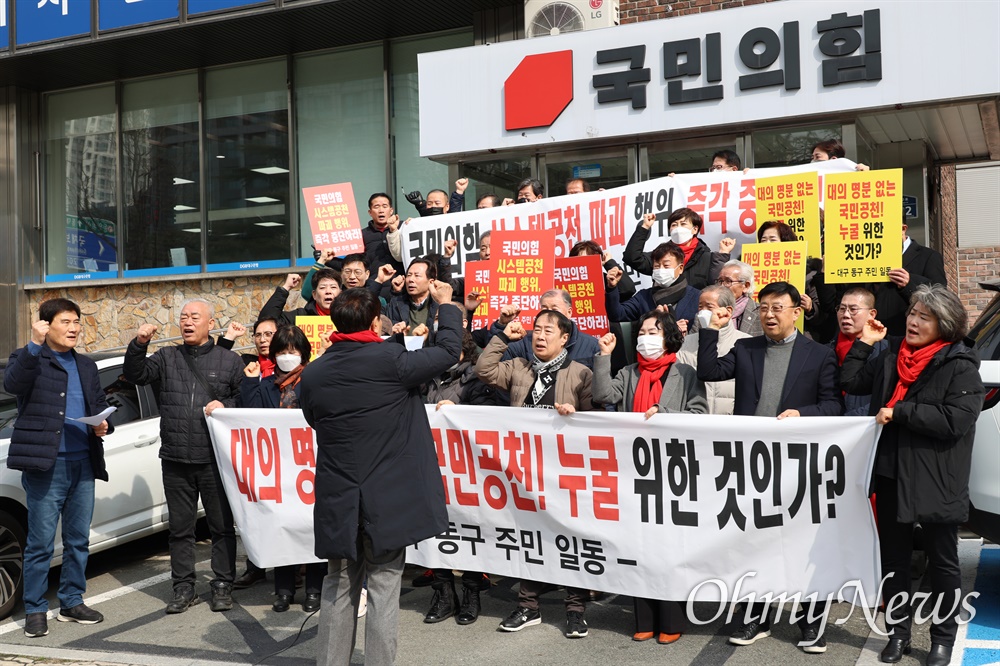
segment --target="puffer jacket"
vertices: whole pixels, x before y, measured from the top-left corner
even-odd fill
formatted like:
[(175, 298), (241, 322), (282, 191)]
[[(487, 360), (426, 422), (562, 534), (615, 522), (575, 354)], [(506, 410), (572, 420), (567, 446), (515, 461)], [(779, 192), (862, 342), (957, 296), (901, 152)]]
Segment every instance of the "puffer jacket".
[(240, 389), (244, 376), (244, 365), (239, 355), (216, 346), (211, 339), (202, 346), (180, 345), (162, 348), (147, 357), (147, 347), (133, 339), (127, 349), (124, 361), (124, 375), (127, 380), (139, 385), (160, 383), (159, 399), (161, 447), (159, 455), (161, 459), (184, 463), (201, 464), (214, 462), (211, 441), (203, 409), (212, 400), (190, 369), (183, 355), (189, 353), (219, 400), (227, 407), (240, 406)]
[(493, 406), (497, 404), (497, 393), (494, 388), (482, 382), (477, 376), (475, 365), (468, 361), (463, 361), (433, 379), (425, 385), (425, 404), (436, 404), (443, 400), (449, 400), (458, 405), (488, 405)]
[[(708, 406), (708, 414), (729, 415), (734, 414), (735, 394), (735, 379), (714, 382), (704, 382)], [(677, 354), (677, 362), (697, 369), (698, 341), (700, 335), (696, 332), (687, 334), (681, 348)], [(739, 330), (730, 322), (719, 331), (718, 353), (720, 357), (728, 353), (739, 339), (753, 337), (748, 334)]]
[[(536, 376), (530, 361), (524, 358), (516, 358), (506, 361), (500, 360), (508, 346), (508, 338), (502, 331), (491, 340), (477, 362), (476, 370), (479, 377), (483, 382), (510, 393), (510, 407), (523, 407), (536, 380)], [(572, 404), (577, 411), (589, 411), (595, 409), (592, 400), (592, 385), (593, 373), (591, 369), (575, 361), (571, 361), (558, 370), (554, 386), (551, 390), (555, 391), (555, 404)]]
[[(23, 471), (48, 471), (56, 461), (61, 440), (66, 404), (67, 374), (48, 345), (43, 345), (38, 356), (32, 355), (27, 345), (11, 354), (4, 376), (4, 389), (17, 397), (18, 416), (15, 422), (7, 458), (7, 466), (11, 469)], [(94, 361), (73, 351), (76, 362), (88, 415), (98, 414), (108, 407), (104, 392), (101, 388), (98, 371)], [(91, 465), (95, 479), (108, 480), (104, 457), (103, 440), (95, 435), (92, 428), (88, 428)], [(109, 420), (109, 434), (115, 429)]]

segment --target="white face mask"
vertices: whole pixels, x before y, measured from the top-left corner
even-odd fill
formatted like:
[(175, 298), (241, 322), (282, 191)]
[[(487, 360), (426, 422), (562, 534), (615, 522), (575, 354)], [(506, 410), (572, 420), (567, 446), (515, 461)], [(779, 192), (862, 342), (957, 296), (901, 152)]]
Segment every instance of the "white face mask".
[(664, 344), (664, 340), (661, 334), (653, 335), (639, 335), (637, 338), (637, 352), (647, 359), (651, 360), (655, 360), (661, 357), (665, 353)]
[(301, 356), (298, 354), (280, 354), (275, 357), (276, 364), (281, 371), (285, 372), (289, 372), (301, 365)]
[(691, 240), (693, 236), (693, 231), (686, 227), (679, 225), (671, 229), (669, 234), (672, 241), (677, 244), (684, 244)]
[(664, 287), (670, 286), (676, 279), (676, 269), (654, 268), (652, 272), (652, 279), (655, 284)]

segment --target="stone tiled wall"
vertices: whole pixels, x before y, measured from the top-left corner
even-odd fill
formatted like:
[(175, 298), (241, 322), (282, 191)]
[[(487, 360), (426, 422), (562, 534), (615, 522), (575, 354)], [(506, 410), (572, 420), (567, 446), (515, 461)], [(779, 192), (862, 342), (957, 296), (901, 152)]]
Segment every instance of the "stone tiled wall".
[[(83, 351), (94, 352), (126, 345), (135, 335), (137, 328), (144, 323), (156, 324), (159, 328), (155, 339), (179, 336), (178, 320), (182, 303), (191, 298), (204, 298), (215, 305), (217, 327), (224, 328), (232, 319), (251, 327), (263, 305), (284, 278), (284, 274), (269, 276), (210, 278), (179, 281), (46, 289), (31, 292), (31, 321), (37, 320), (38, 305), (48, 298), (64, 297), (80, 304), (84, 326)], [(302, 307), (301, 296), (294, 293), (289, 298), (288, 307)], [(237, 346), (249, 345), (253, 342), (248, 335), (237, 342)], [(27, 330), (22, 337), (26, 340)]]
[(772, 2), (778, 0), (623, 0), (620, 4), (620, 19), (622, 24), (693, 14), (724, 9)]
[(978, 317), (997, 293), (979, 288), (979, 282), (1000, 279), (1000, 246), (985, 246), (987, 247), (963, 248), (959, 249), (957, 253), (958, 275), (957, 282), (959, 296), (969, 311), (970, 323), (974, 323)]

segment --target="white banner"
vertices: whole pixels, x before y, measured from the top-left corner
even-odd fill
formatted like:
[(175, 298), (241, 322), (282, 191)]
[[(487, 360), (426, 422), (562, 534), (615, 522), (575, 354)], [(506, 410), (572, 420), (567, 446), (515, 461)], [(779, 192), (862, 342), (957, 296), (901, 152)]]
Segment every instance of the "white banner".
[[(854, 171), (855, 163), (845, 158), (827, 161), (786, 167), (751, 170), (747, 173), (727, 172), (680, 174), (601, 191), (542, 199), (535, 202), (410, 219), (401, 227), (403, 263), (432, 252), (442, 253), (445, 241), (458, 239), (459, 248), (452, 260), (453, 277), (464, 275), (464, 262), (479, 260), (479, 236), (489, 230), (556, 229), (556, 257), (567, 257), (574, 244), (582, 240), (594, 240), (621, 262), (625, 245), (646, 213), (656, 213), (658, 219), (645, 246), (646, 252), (669, 240), (666, 220), (673, 210), (689, 206), (703, 218), (702, 239), (712, 251), (719, 251), (719, 241), (726, 236), (738, 241), (731, 257), (738, 258), (743, 243), (756, 243), (756, 178), (811, 171), (819, 172), (821, 201), (823, 176), (828, 173)], [(651, 278), (626, 269), (644, 287), (651, 287)]]
[[(452, 406), (428, 411), (449, 507), (449, 532), (409, 548), (407, 560), (425, 566), (478, 571), (644, 597), (683, 600), (699, 585), (698, 601), (717, 601), (747, 594), (843, 593), (875, 606), (880, 575), (877, 536), (867, 492), (879, 429), (872, 418), (850, 417), (776, 419), (732, 416), (658, 415), (645, 422), (641, 415), (594, 412), (561, 417), (549, 410)], [(298, 410), (217, 410), (209, 421), (224, 484), (249, 555), (260, 566), (313, 562), (312, 485), (315, 447), (312, 434)]]

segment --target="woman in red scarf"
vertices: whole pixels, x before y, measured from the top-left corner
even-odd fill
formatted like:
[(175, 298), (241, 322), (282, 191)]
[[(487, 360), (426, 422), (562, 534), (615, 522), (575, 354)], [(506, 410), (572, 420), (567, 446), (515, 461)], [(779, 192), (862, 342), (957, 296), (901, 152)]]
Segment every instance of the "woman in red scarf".
[[(695, 368), (674, 362), (684, 339), (673, 318), (667, 313), (660, 311), (647, 312), (641, 319), (636, 351), (637, 363), (624, 367), (615, 377), (611, 377), (611, 355), (617, 343), (615, 334), (608, 333), (599, 340), (600, 352), (594, 362), (593, 399), (595, 403), (614, 404), (619, 412), (642, 412), (646, 420), (657, 413), (708, 413), (708, 407), (704, 384), (698, 381)], [(682, 602), (635, 598), (635, 631), (632, 640), (643, 641), (656, 637), (660, 644), (669, 644), (679, 639), (687, 621)]]
[[(241, 387), (242, 406), (248, 408), (275, 408), (298, 409), (301, 392), (300, 375), (311, 358), (311, 344), (302, 330), (294, 326), (285, 325), (278, 328), (271, 340), (268, 355), (275, 368), (273, 374), (262, 379), (260, 363), (249, 363), (245, 369), (246, 376)], [(295, 579), (300, 565), (290, 565), (274, 568), (275, 598), (271, 608), (276, 612), (286, 612), (294, 601)], [(328, 564), (324, 562), (305, 564), (305, 598), (302, 604), (303, 612), (319, 611), (323, 579), (327, 572)]]
[(929, 666), (946, 666), (950, 661), (961, 600), (961, 579), (957, 549), (957, 527), (968, 518), (970, 468), (975, 425), (983, 404), (984, 388), (978, 372), (979, 360), (975, 351), (962, 343), (968, 329), (968, 315), (958, 298), (941, 285), (920, 285), (914, 292), (907, 315), (905, 338), (889, 341), (889, 347), (874, 364), (865, 363), (874, 346), (886, 336), (885, 327), (875, 320), (868, 320), (860, 338), (848, 351), (841, 368), (841, 388), (851, 394), (872, 393), (870, 413), (882, 427), (873, 474), (884, 581), (883, 594), (890, 640), (880, 655), (881, 662), (895, 663), (911, 651), (910, 568), (914, 523), (921, 523), (921, 539), (929, 561), (928, 572), (934, 599), (927, 599), (927, 608), (934, 608), (930, 632), (932, 647), (925, 663)]

